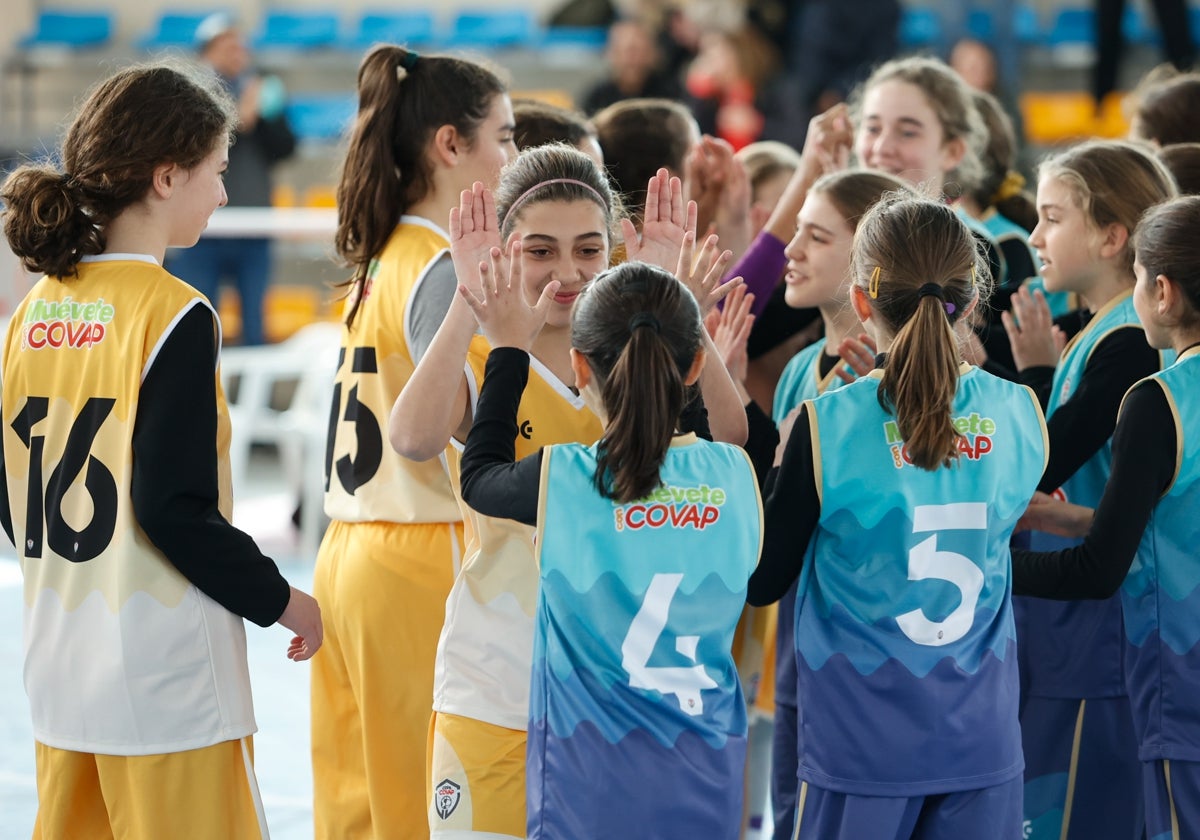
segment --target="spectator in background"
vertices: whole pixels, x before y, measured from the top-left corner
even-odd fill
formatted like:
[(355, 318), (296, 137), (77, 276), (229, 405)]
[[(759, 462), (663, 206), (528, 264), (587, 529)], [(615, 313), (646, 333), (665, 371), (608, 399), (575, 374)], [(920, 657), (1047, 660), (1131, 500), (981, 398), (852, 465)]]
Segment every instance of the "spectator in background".
[[(1013, 0), (990, 0), (990, 31), (986, 33), (987, 45), (975, 37), (969, 25), (970, 14), (978, 3), (971, 0), (943, 0), (936, 6), (941, 20), (939, 44), (941, 55), (971, 86), (1000, 97), (1006, 106), (1010, 104), (1000, 92), (1015, 92), (1021, 90), (1020, 62), (1022, 54), (1015, 30), (1017, 3)], [(980, 84), (983, 78), (972, 78), (969, 70), (960, 65), (968, 58), (978, 59), (981, 50), (987, 53), (986, 58), (991, 64), (990, 73), (991, 79), (987, 86)], [(959, 55), (959, 61), (954, 60), (964, 44), (971, 55)], [(984, 33), (975, 33), (982, 38)]]
[(759, 139), (765, 127), (764, 105), (760, 100), (760, 94), (777, 69), (778, 57), (770, 41), (748, 23), (733, 31), (708, 31), (701, 37), (700, 51), (689, 68), (686, 81), (691, 106), (703, 133), (715, 135), (728, 142), (736, 151)]
[[(208, 16), (197, 29), (195, 39), (200, 59), (214, 69), (237, 102), (237, 121), (225, 179), (229, 207), (269, 207), (271, 203), (271, 168), (293, 154), (296, 140), (284, 114), (285, 92), (278, 77), (262, 75), (252, 69), (248, 46), (233, 17), (223, 12)], [(271, 244), (268, 238), (202, 238), (193, 248), (171, 254), (170, 270), (205, 295), (217, 307), (221, 280), (232, 279), (241, 300), (241, 342), (247, 346), (265, 342), (263, 304), (271, 273)]]
[[(1097, 34), (1097, 56), (1093, 72), (1093, 94), (1098, 108), (1106, 96), (1117, 87), (1119, 66), (1124, 46), (1122, 22), (1126, 4), (1125, 0), (1096, 0)], [(1162, 36), (1163, 50), (1169, 62), (1180, 71), (1189, 70), (1196, 58), (1196, 50), (1191, 30), (1187, 0), (1151, 0)]]
[(653, 35), (646, 26), (637, 21), (625, 20), (613, 24), (609, 31), (606, 58), (609, 68), (609, 76), (590, 90), (582, 99), (585, 113), (592, 114), (620, 101), (633, 98), (655, 98), (678, 99), (683, 93), (677, 81), (660, 69), (660, 57)]
[(793, 22), (792, 48), (786, 53), (790, 75), (799, 82), (798, 101), (806, 112), (795, 117), (803, 126), (813, 114), (822, 113), (848, 97), (850, 93), (874, 68), (893, 56), (897, 50), (897, 35), (901, 12), (899, 0), (805, 0)]

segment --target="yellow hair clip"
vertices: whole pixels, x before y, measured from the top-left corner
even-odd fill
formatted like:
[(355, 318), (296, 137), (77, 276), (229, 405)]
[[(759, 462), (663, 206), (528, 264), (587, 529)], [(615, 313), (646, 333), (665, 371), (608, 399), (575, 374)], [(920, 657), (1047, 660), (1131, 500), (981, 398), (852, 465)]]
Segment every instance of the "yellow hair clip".
[(972, 264), (970, 269), (971, 279), (971, 284), (973, 287), (977, 285), (976, 269), (974, 264)]
[(881, 271), (881, 266), (876, 266), (873, 270), (869, 280), (868, 291), (869, 296), (875, 300), (878, 296)]

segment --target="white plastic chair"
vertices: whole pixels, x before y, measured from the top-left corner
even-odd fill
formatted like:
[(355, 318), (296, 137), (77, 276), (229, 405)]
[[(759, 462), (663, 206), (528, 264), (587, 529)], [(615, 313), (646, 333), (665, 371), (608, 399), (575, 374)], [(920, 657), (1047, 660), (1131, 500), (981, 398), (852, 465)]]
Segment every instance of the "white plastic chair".
[[(251, 445), (272, 444), (278, 449), (287, 485), (295, 490), (301, 506), (299, 550), (304, 557), (314, 558), (326, 523), (323, 510), (325, 445), (333, 381), (336, 370), (341, 327), (338, 323), (320, 322), (308, 325), (280, 344), (255, 347), (234, 347), (223, 350), (221, 364), (223, 384), (228, 398), (236, 381), (236, 399), (229, 402), (232, 431), (230, 450), (231, 472), (235, 494), (246, 485)], [(296, 387), (286, 408), (278, 409), (271, 405), (276, 384), (291, 383)]]

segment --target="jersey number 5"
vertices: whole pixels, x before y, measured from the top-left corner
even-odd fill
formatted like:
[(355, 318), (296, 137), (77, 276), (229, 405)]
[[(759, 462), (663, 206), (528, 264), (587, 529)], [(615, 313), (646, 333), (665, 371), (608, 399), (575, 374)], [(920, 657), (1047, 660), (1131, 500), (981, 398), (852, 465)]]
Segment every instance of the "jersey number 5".
[[(902, 632), (912, 641), (922, 645), (940, 646), (952, 643), (964, 637), (973, 623), (976, 605), (984, 583), (984, 576), (980, 568), (965, 555), (937, 549), (937, 533), (911, 548), (908, 557), (908, 580), (940, 580), (949, 582), (959, 589), (961, 600), (959, 604), (943, 621), (930, 621), (920, 608), (898, 616), (896, 620)], [(953, 530), (987, 530), (987, 506), (983, 503), (958, 503), (954, 504), (917, 506), (914, 511), (913, 532), (920, 533)]]
[[(50, 474), (48, 481), (43, 482), (43, 460), (46, 436), (34, 434), (35, 427), (48, 417), (50, 400), (45, 397), (28, 397), (24, 406), (10, 425), (29, 451), (28, 493), (26, 513), (24, 557), (41, 558), (43, 551), (43, 520), (49, 548), (56, 554), (72, 562), (85, 562), (98, 556), (110, 543), (115, 530), (117, 511), (117, 486), (111, 471), (90, 452), (101, 427), (113, 408), (116, 400), (96, 397), (89, 398), (70, 428), (61, 458)], [(92, 518), (81, 530), (75, 530), (66, 520), (62, 511), (63, 499), (86, 467), (83, 485), (91, 501)]]
[[(351, 495), (374, 476), (382, 463), (383, 443), (380, 422), (371, 410), (358, 399), (359, 383), (355, 382), (348, 392), (344, 409), (342, 403), (342, 383), (338, 382), (334, 387), (326, 450), (325, 474), (327, 491), (335, 473), (344, 490)], [(375, 348), (370, 347), (353, 348), (351, 360), (351, 372), (357, 374), (376, 374), (378, 370)], [(353, 457), (348, 454), (334, 460), (338, 424), (342, 421), (353, 423), (357, 453)], [(338, 368), (344, 363), (346, 348), (341, 349)]]
[[(685, 667), (648, 666), (648, 661), (665, 628), (670, 607), (683, 576), (676, 574), (654, 574), (638, 612), (633, 620), (622, 644), (622, 667), (629, 675), (631, 687), (675, 695), (683, 712), (691, 716), (697, 716), (703, 713), (702, 689), (717, 689), (717, 684), (706, 672), (702, 664)], [(699, 636), (680, 636), (675, 639), (675, 650), (694, 663)]]

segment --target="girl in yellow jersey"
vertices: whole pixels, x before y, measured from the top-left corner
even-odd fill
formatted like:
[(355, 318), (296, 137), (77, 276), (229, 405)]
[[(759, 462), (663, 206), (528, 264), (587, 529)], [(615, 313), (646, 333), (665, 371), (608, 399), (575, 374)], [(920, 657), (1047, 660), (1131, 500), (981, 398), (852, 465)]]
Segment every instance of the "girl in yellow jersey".
[(212, 212), (227, 201), (223, 181), (235, 108), (213, 77), (160, 65), (125, 69), (99, 84), (83, 104), (63, 143), (60, 166), (21, 166), (3, 185), (5, 235), (27, 270), (44, 273), (12, 315), (3, 353), (0, 522), (18, 550), (24, 577), (24, 679), (32, 710), (39, 804), (34, 839), (115, 837), (125, 840), (266, 838), (266, 825), (252, 767), (253, 717), (243, 617), (265, 627), (277, 622), (296, 633), (287, 652), (293, 660), (310, 658), (322, 642), (321, 615), (313, 598), (291, 587), (248, 536), (230, 525), (229, 417), (219, 383), (220, 323), (206, 298), (161, 268), (166, 248), (194, 245)]
[[(532, 528), (478, 514), (465, 507), (468, 553), (447, 603), (446, 622), (439, 642), (432, 727), (429, 819), (432, 837), (525, 837), (525, 756), (537, 573), (533, 558)], [(569, 329), (571, 306), (584, 287), (607, 265), (620, 207), (603, 172), (585, 155), (561, 144), (524, 151), (503, 173), (495, 204), (480, 183), (463, 195), (461, 207), (451, 216), (452, 251), (461, 281), (478, 286), (482, 258), (501, 257), (500, 242), (508, 242), (508, 256), (523, 267), (525, 296), (549, 308), (548, 322), (533, 341), (533, 377), (521, 400), (517, 451), (533, 453), (546, 444), (595, 441), (603, 431), (598, 419), (571, 388)], [(412, 457), (434, 457), (451, 439), (466, 440), (489, 349), (465, 300), (457, 298), (432, 345), (394, 407), (389, 436), (400, 451)], [(631, 255), (679, 263), (681, 246), (690, 253), (687, 215), (679, 188), (664, 172), (651, 183), (652, 209), (642, 235), (626, 231)], [(713, 427), (727, 432), (726, 414), (746, 419), (727, 374), (719, 364), (706, 388), (714, 405)], [(700, 262), (722, 266), (728, 255), (717, 255), (714, 241)], [(721, 376), (728, 391), (722, 400)], [(457, 390), (446, 386), (457, 379)]]
[(358, 76), (359, 109), (338, 191), (337, 250), (354, 270), (331, 409), (326, 468), (326, 511), (332, 521), (318, 554), (314, 586), (327, 607), (327, 654), (313, 665), (312, 730), (315, 835), (319, 839), (427, 837), (425, 787), (426, 745), (433, 688), (434, 656), (446, 598), (461, 560), (462, 520), (442, 461), (407, 461), (383, 442), (387, 414), (444, 314), (456, 289), (443, 226), (462, 189), (477, 181), (492, 183), (514, 150), (512, 109), (502, 81), (481, 66), (457, 59), (421, 56), (399, 47), (382, 44), (365, 55)]

